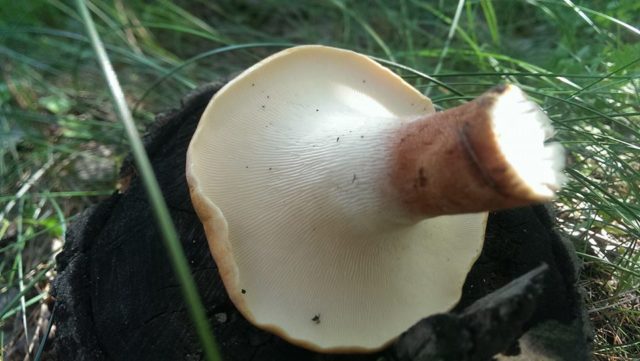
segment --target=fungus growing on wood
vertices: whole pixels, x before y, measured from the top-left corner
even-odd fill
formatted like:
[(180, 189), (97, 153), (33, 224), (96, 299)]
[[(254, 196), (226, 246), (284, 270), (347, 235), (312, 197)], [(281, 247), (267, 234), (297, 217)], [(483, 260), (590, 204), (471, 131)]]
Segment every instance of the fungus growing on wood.
[(321, 352), (366, 352), (382, 348), (421, 318), (451, 309), (459, 299), (465, 278), (482, 247), (488, 211), (550, 200), (561, 183), (562, 147), (544, 142), (553, 133), (547, 116), (514, 85), (500, 86), (459, 107), (436, 113), (430, 100), (385, 67), (355, 52), (322, 46), (302, 46), (284, 50), (256, 64), (230, 82), (213, 97), (203, 115), (188, 149), (186, 169), (193, 205), (203, 223), (211, 251), (231, 300), (249, 321), (296, 344)]

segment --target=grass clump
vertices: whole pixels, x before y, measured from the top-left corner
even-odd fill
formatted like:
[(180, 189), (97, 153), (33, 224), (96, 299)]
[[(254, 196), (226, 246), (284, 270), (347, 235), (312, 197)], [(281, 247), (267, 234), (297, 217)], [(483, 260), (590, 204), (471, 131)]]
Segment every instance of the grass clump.
[[(558, 132), (556, 136), (569, 151), (568, 182), (558, 201), (558, 225), (572, 240), (585, 263), (581, 283), (586, 288), (589, 313), (596, 330), (595, 356), (602, 360), (631, 359), (640, 355), (640, 255), (637, 242), (640, 238), (640, 31), (637, 27), (640, 3), (630, 0), (612, 2), (531, 0), (513, 1), (471, 0), (454, 2), (413, 0), (361, 2), (335, 0), (290, 2), (267, 0), (259, 2), (207, 1), (151, 2), (114, 0), (110, 1), (85, 1), (120, 82), (139, 131), (143, 131), (157, 112), (176, 106), (183, 94), (206, 82), (230, 76), (269, 54), (293, 44), (318, 43), (351, 49), (377, 57), (431, 97), (438, 108), (449, 108), (475, 96), (499, 82), (512, 82), (523, 88), (548, 112)], [(54, 274), (54, 256), (64, 242), (67, 226), (77, 213), (117, 189), (117, 170), (129, 148), (80, 15), (76, 7), (59, 0), (4, 1), (0, 11), (0, 159), (0, 337), (2, 357), (13, 359), (37, 352), (50, 314), (49, 283)]]

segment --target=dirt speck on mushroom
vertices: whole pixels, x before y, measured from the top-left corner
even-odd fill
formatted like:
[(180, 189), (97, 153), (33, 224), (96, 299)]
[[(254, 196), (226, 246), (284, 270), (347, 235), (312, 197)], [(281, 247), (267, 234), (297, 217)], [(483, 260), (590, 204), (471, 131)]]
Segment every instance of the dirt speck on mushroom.
[(421, 187), (425, 187), (427, 184), (427, 177), (425, 176), (425, 172), (423, 167), (421, 167), (420, 169), (419, 167), (418, 182), (419, 186)]

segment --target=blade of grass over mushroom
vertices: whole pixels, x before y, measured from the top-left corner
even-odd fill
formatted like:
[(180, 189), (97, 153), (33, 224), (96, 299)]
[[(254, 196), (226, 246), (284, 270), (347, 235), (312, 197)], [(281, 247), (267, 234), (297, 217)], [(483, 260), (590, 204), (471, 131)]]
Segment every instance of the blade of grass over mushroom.
[(192, 277), (175, 229), (143, 145), (141, 141), (117, 78), (106, 53), (84, 0), (76, 0), (76, 4), (84, 22), (100, 65), (103, 71), (115, 104), (118, 115), (124, 124), (134, 157), (148, 196), (155, 217), (162, 234), (172, 265), (181, 285), (181, 289), (201, 343), (206, 358), (211, 361), (220, 359), (216, 344), (195, 284)]

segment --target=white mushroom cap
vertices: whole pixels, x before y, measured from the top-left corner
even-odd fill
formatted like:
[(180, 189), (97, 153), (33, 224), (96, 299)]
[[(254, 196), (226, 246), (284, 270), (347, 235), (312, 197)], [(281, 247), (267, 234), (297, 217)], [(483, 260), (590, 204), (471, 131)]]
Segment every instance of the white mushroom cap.
[(459, 299), (465, 278), (482, 247), (487, 213), (473, 213), (424, 219), (416, 217), (397, 194), (399, 187), (391, 180), (398, 129), (414, 120), (434, 112), (431, 102), (395, 74), (366, 57), (350, 51), (320, 46), (301, 46), (282, 51), (258, 63), (230, 82), (214, 96), (204, 113), (188, 150), (187, 175), (194, 206), (204, 225), (210, 248), (230, 298), (248, 320), (298, 345), (322, 352), (364, 352), (382, 348), (421, 318), (451, 309)]

